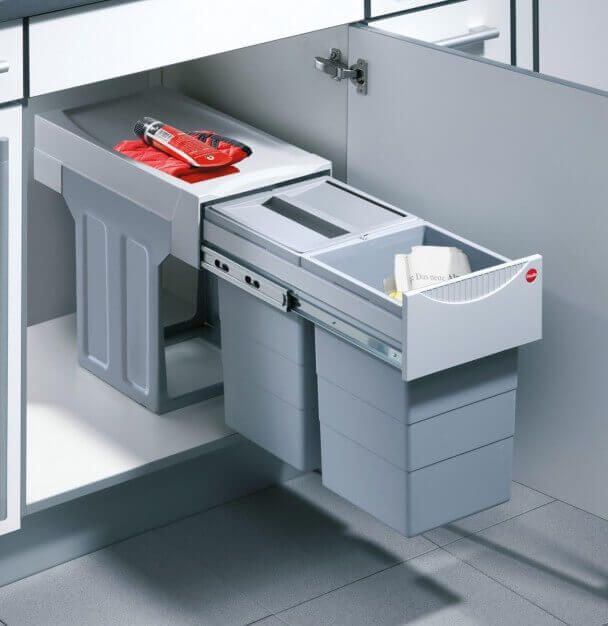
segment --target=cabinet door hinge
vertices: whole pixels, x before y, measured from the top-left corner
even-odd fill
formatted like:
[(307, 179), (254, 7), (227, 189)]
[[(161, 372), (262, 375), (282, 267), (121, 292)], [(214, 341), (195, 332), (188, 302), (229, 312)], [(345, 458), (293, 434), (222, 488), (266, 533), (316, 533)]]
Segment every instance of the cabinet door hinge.
[(356, 86), (358, 94), (366, 95), (368, 90), (368, 62), (362, 59), (358, 59), (356, 63), (350, 66), (343, 62), (341, 49), (335, 48), (331, 48), (329, 58), (318, 56), (314, 59), (316, 69), (328, 75), (335, 80), (340, 81), (344, 79), (349, 79)]

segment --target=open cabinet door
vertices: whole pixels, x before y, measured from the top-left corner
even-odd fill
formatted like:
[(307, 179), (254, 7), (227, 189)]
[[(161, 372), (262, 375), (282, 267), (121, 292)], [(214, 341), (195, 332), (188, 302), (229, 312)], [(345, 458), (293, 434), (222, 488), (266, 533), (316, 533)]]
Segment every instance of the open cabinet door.
[(21, 322), (21, 235), (21, 106), (16, 105), (0, 108), (0, 535), (20, 528), (21, 508), (21, 431), (22, 409), (21, 381), (22, 377), (21, 358), (22, 333)]
[(372, 25), (350, 27), (349, 62), (364, 59), (369, 63), (368, 94), (364, 96), (349, 88), (348, 137), (348, 183), (515, 259), (537, 252), (544, 257), (544, 303), (543, 340), (521, 350), (515, 473), (517, 480), (608, 518), (608, 492), (605, 488), (608, 465), (605, 444), (608, 434), (608, 281), (606, 277), (606, 239), (608, 232), (608, 93), (595, 91), (383, 31), (380, 21)]

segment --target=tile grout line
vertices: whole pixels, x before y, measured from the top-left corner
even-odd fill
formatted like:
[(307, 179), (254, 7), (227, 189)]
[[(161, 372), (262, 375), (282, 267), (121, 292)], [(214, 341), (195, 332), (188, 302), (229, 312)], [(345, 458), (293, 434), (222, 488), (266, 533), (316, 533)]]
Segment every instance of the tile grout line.
[[(445, 549), (446, 547), (495, 527), (504, 523), (510, 521), (537, 510), (556, 502), (564, 502), (554, 497), (553, 499), (545, 503), (502, 521), (466, 535), (460, 538), (446, 544), (440, 548), (460, 561), (471, 567), (486, 577), (492, 580), (498, 584), (541, 610), (564, 624), (568, 623), (528, 598), (497, 579), (488, 574), (469, 561)], [(552, 496), (541, 492), (537, 492), (547, 497), (552, 498)], [(522, 486), (532, 489), (526, 485)], [(587, 512), (581, 509), (582, 512)]]
[(383, 573), (417, 558), (431, 554), (441, 549), (438, 547), (434, 547), (429, 550), (405, 560), (396, 562), (389, 566), (368, 574), (359, 578), (329, 590), (310, 598), (297, 603), (274, 614), (275, 618), (284, 613), (292, 610), (309, 602), (313, 601), (357, 583), (372, 577), (378, 574)]
[[(552, 502), (559, 502), (582, 512), (590, 515), (596, 518), (601, 521), (608, 522), (608, 518), (602, 516), (562, 499), (551, 495), (551, 494), (525, 484), (519, 481), (514, 480), (512, 481), (526, 488), (552, 499)], [(602, 626), (608, 626), (608, 622), (607, 624)]]
[[(249, 622), (245, 625), (248, 626), (254, 626), (261, 623), (270, 618), (274, 618), (278, 620), (281, 624), (286, 624), (286, 626), (290, 626), (288, 624), (279, 618), (277, 614), (273, 613), (270, 613), (270, 614), (260, 619), (253, 622)], [(0, 626), (2, 626), (1, 622)]]
[(422, 535), (427, 539), (439, 547), (442, 548), (485, 531), (489, 529), (514, 519), (516, 519), (521, 516), (539, 509), (543, 507), (558, 501), (556, 498), (549, 501), (517, 514), (495, 523), (475, 531), (466, 532), (465, 534), (444, 544), (439, 544), (425, 535)]
[(506, 589), (528, 603), (534, 606), (560, 622), (569, 626), (567, 622), (555, 615), (545, 608), (520, 593), (506, 584), (485, 572), (474, 564), (446, 550), (443, 551), (455, 558), (459, 561), (467, 565), (475, 570), (483, 576), (491, 580), (505, 589)]
[[(568, 502), (555, 497), (554, 501), (559, 502), (579, 511), (589, 515), (601, 521), (608, 523), (608, 518), (606, 518)], [(608, 626), (607, 624), (603, 626)]]
[(511, 481), (514, 482), (526, 488), (536, 492), (540, 494), (553, 499), (554, 500), (559, 500), (559, 499), (546, 492), (540, 490), (536, 488), (530, 486), (520, 481), (514, 480)]

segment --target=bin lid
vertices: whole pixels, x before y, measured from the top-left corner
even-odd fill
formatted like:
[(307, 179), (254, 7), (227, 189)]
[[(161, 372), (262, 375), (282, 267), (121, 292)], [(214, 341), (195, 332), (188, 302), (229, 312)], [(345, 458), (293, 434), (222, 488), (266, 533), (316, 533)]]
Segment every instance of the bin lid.
[(206, 211), (206, 219), (263, 247), (298, 265), (303, 254), (404, 221), (408, 217), (406, 213), (327, 176), (323, 176), (236, 201), (227, 202), (213, 205)]

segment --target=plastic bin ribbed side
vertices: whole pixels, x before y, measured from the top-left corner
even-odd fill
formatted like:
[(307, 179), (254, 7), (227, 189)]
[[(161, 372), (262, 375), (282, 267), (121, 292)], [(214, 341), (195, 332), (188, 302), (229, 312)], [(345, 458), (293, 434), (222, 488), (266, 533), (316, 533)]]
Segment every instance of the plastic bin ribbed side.
[(221, 394), (222, 390), (221, 362), (210, 345), (208, 356), (213, 365), (192, 390), (172, 398), (168, 390), (164, 332), (161, 316), (161, 265), (170, 252), (170, 225), (159, 216), (81, 175), (65, 169), (63, 177), (63, 194), (75, 221), (77, 297), (77, 325), (79, 360), (81, 365), (125, 394), (154, 412), (161, 413)]

